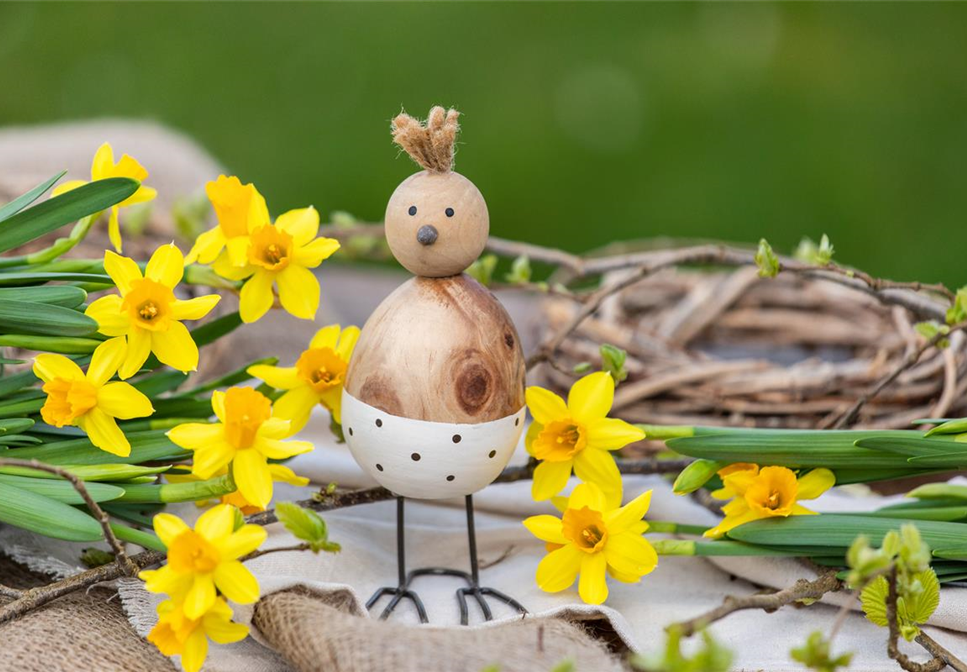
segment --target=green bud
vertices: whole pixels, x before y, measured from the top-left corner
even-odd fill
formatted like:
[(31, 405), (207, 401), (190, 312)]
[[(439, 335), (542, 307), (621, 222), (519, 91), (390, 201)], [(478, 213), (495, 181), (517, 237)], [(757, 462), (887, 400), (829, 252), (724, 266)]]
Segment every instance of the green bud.
[(602, 360), (602, 370), (608, 372), (614, 380), (616, 385), (627, 378), (628, 374), (625, 368), (625, 364), (627, 357), (627, 352), (610, 344), (602, 344), (599, 349)]
[(697, 459), (686, 467), (678, 476), (673, 485), (673, 492), (678, 495), (683, 495), (691, 493), (697, 490), (706, 484), (724, 465), (719, 462), (703, 459)]
[(755, 256), (755, 261), (758, 268), (758, 273), (759, 277), (768, 278), (774, 277), (779, 273), (780, 265), (778, 258), (767, 240), (763, 238), (759, 242), (758, 250)]
[(651, 541), (652, 545), (658, 555), (681, 556), (696, 556), (696, 542), (689, 540), (667, 539)]
[(514, 260), (512, 264), (511, 270), (505, 277), (506, 281), (512, 284), (521, 284), (529, 282), (531, 278), (532, 272), (529, 259), (526, 255), (521, 255)]

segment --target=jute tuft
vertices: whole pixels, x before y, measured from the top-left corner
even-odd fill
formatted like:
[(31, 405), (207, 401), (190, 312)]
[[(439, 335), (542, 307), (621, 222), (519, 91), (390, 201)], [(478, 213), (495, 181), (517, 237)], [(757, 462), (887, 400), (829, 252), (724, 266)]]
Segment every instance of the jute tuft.
[(295, 589), (266, 596), (256, 607), (253, 622), (264, 638), (300, 672), (324, 670), (328, 672), (370, 672), (374, 670), (393, 670), (397, 672), (466, 672), (497, 664), (502, 672), (528, 672), (551, 669), (563, 660), (571, 660), (577, 669), (601, 672), (617, 672), (623, 669), (617, 657), (610, 655), (605, 646), (591, 638), (581, 626), (559, 619), (529, 619), (483, 628), (447, 628), (419, 627), (366, 618), (354, 613), (354, 602), (337, 594), (324, 596), (305, 589)]
[(409, 154), (412, 159), (427, 171), (438, 173), (446, 173), (453, 169), (456, 136), (459, 130), (458, 118), (460, 113), (452, 108), (446, 110), (438, 105), (431, 109), (425, 125), (404, 112), (394, 118), (391, 125), (393, 141)]

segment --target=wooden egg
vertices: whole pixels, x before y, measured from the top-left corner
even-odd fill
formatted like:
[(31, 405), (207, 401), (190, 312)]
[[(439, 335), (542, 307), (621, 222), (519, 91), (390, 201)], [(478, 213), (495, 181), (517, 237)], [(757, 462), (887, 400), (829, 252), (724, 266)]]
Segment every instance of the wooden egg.
[(398, 495), (427, 499), (468, 495), (486, 486), (499, 475), (517, 446), (524, 424), (524, 359), (517, 332), (509, 316), (491, 292), (465, 274), (443, 278), (414, 277), (388, 296), (364, 325), (350, 364), (343, 393), (342, 416), (344, 434), (356, 461), (377, 481)]
[(441, 173), (422, 171), (411, 176), (400, 184), (390, 198), (385, 215), (385, 228), (387, 241), (394, 256), (408, 270), (418, 276), (433, 277), (451, 276), (462, 272), (476, 260), (485, 247), (489, 231), (489, 214), (484, 198), (472, 182), (456, 172)]

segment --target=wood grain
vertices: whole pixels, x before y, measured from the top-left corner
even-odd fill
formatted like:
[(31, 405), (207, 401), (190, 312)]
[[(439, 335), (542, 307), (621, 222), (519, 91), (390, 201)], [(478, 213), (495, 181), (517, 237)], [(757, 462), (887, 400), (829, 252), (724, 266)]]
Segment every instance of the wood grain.
[(524, 359), (517, 332), (507, 313), (492, 293), (466, 274), (441, 278), (416, 277), (406, 282), (384, 300), (364, 325), (347, 373), (346, 390), (357, 399), (393, 415), (420, 420), (455, 423), (478, 423), (492, 421), (516, 413), (524, 404)]
[[(394, 256), (407, 270), (419, 276), (440, 277), (456, 275), (468, 268), (484, 249), (489, 231), (489, 215), (485, 200), (475, 185), (462, 175), (452, 172), (440, 174), (423, 171), (410, 176), (399, 185), (389, 200), (385, 215), (385, 232), (387, 241)], [(417, 234), (422, 226), (432, 226), (438, 236), (433, 244), (424, 245), (417, 241)]]

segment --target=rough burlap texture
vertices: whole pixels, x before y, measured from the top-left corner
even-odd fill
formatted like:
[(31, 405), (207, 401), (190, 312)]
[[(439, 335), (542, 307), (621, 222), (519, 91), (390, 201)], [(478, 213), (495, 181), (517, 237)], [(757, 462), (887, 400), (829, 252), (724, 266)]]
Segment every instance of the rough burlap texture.
[[(100, 672), (171, 672), (175, 670), (170, 661), (152, 646), (140, 638), (128, 622), (115, 591), (97, 587), (89, 592), (74, 593), (20, 618), (0, 625), (0, 670), (23, 672), (69, 672), (93, 670)], [(0, 554), (0, 583), (11, 587), (26, 588), (43, 583), (43, 579)], [(0, 603), (8, 602), (10, 598), (0, 598)]]
[(448, 628), (418, 627), (366, 618), (356, 613), (357, 605), (352, 595), (338, 592), (323, 594), (301, 588), (275, 593), (264, 598), (256, 608), (253, 622), (265, 640), (281, 653), (298, 672), (370, 672), (376, 670), (393, 670), (397, 672), (460, 672), (483, 669), (498, 662), (501, 672), (528, 672), (551, 669), (564, 660), (571, 660), (578, 670), (619, 671), (623, 669), (618, 657), (611, 655), (605, 646), (591, 637), (581, 625), (556, 618), (523, 620), (482, 628)]

